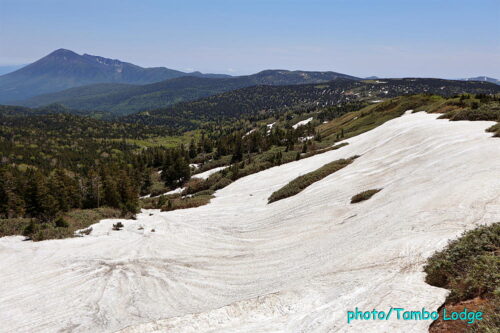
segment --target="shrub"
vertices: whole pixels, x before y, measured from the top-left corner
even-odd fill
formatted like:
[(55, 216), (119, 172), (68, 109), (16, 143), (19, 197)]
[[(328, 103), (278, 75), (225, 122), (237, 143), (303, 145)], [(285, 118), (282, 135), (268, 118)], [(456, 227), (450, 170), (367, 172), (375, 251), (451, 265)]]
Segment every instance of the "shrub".
[(60, 228), (68, 228), (69, 226), (68, 222), (61, 216), (57, 218), (54, 223), (55, 223), (55, 227)]
[(344, 143), (336, 144), (333, 146), (322, 149), (321, 149), (310, 151), (302, 155), (301, 157), (304, 158), (310, 157), (319, 154), (324, 153), (329, 151), (336, 150), (345, 146), (349, 144), (346, 142), (342, 142)]
[(210, 187), (211, 190), (214, 191), (218, 190), (227, 186), (232, 183), (232, 180), (224, 177), (225, 178), (222, 178)]
[(353, 162), (358, 156), (354, 156), (348, 159), (342, 159), (331, 162), (314, 171), (298, 177), (293, 180), (283, 187), (271, 194), (271, 195), (268, 199), (268, 204), (285, 198), (290, 197), (300, 192), (312, 184), (343, 168)]
[(206, 190), (194, 193), (192, 196), (194, 197), (201, 196), (209, 196), (213, 194), (214, 192), (215, 191), (208, 189), (210, 190)]
[(165, 187), (161, 188), (153, 189), (150, 194), (151, 197), (153, 197), (161, 195), (170, 190), (170, 188)]
[(481, 120), (490, 121), (494, 121), (498, 120), (499, 113), (491, 110), (483, 109), (463, 109), (451, 115), (450, 120), (456, 121), (461, 120), (477, 121)]
[(29, 237), (33, 234), (35, 233), (36, 229), (37, 229), (35, 224), (33, 220), (31, 220), (29, 224), (25, 227), (22, 233), (25, 236)]
[(198, 207), (203, 205), (208, 204), (213, 196), (211, 195), (197, 195), (197, 196), (181, 198), (173, 199), (169, 200), (167, 204), (161, 208), (161, 211), (169, 211), (179, 209), (184, 209)]
[[(500, 277), (500, 223), (496, 223), (489, 226), (482, 226), (474, 230), (467, 231), (459, 238), (450, 242), (446, 248), (430, 257), (424, 269), (427, 274), (426, 282), (434, 286), (450, 289), (450, 293), (446, 299), (445, 306), (453, 305), (470, 308), (476, 306), (474, 310), (483, 312), (483, 320), (468, 325), (464, 323), (460, 330), (455, 326), (453, 331), (460, 332), (479, 332), (486, 333), (497, 332), (500, 325)], [(441, 317), (431, 325), (431, 333), (435, 323), (446, 326)]]
[(498, 123), (490, 127), (485, 131), (490, 132), (494, 133), (493, 137), (500, 137), (500, 123)]
[(210, 187), (209, 180), (209, 179), (206, 180), (198, 178), (191, 178), (187, 184), (186, 183), (186, 188), (185, 193), (187, 194), (191, 194), (208, 189)]
[(351, 198), (351, 204), (356, 203), (370, 199), (372, 196), (382, 190), (383, 189), (371, 189), (359, 193), (355, 195)]
[(29, 218), (12, 218), (8, 219), (0, 219), (0, 237), (12, 235), (18, 235), (23, 234), (24, 229), (30, 224), (31, 219)]
[(119, 222), (115, 224), (114, 223), (112, 229), (116, 231), (117, 231), (121, 230), (124, 226), (123, 223)]
[(434, 254), (429, 260), (423, 271), (427, 272), (426, 282), (434, 286), (450, 289), (452, 290), (447, 299), (453, 302), (461, 301), (479, 296), (492, 296), (496, 287), (500, 285), (500, 258), (498, 254), (500, 250), (500, 222), (489, 226), (483, 226), (465, 233), (458, 239), (451, 241), (445, 249)]

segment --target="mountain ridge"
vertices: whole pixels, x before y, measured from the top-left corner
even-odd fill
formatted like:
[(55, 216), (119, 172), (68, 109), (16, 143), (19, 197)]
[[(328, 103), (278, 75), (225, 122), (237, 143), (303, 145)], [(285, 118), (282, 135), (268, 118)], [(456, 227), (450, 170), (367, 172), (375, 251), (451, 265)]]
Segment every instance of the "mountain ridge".
[(491, 77), (485, 76), (476, 76), (478, 77), (467, 78), (461, 79), (459, 80), (468, 81), (481, 81), (493, 83), (499, 85), (500, 85), (500, 80)]
[(188, 73), (163, 67), (144, 68), (121, 60), (86, 54), (80, 55), (70, 50), (64, 49), (57, 49), (46, 56), (30, 64), (10, 73), (0, 76), (0, 103), (14, 102), (42, 94), (50, 93), (85, 85), (101, 83), (113, 83), (146, 84), (188, 75), (195, 76), (217, 78), (231, 76), (220, 74), (203, 74), (198, 72)]
[(36, 96), (18, 103), (25, 106), (36, 107), (54, 103), (59, 103), (75, 109), (86, 110), (110, 111), (119, 114), (126, 114), (156, 108), (165, 107), (179, 102), (190, 101), (237, 89), (258, 85), (283, 85), (321, 83), (339, 79), (360, 80), (356, 77), (335, 72), (319, 72), (276, 70), (265, 70), (255, 74), (243, 76), (224, 78), (213, 78), (184, 76), (145, 85), (105, 84), (90, 85), (68, 89), (60, 92)]

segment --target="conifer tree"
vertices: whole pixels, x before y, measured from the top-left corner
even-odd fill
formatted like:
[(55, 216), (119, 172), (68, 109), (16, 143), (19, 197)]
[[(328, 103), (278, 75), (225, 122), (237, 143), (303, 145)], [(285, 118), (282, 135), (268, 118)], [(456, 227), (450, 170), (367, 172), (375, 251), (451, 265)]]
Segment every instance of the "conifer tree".
[(4, 170), (0, 170), (0, 216), (4, 218), (9, 218), (20, 217), (24, 215), (25, 209), (25, 204), (24, 200), (20, 197), (16, 188), (17, 186), (15, 179), (13, 175), (10, 171)]

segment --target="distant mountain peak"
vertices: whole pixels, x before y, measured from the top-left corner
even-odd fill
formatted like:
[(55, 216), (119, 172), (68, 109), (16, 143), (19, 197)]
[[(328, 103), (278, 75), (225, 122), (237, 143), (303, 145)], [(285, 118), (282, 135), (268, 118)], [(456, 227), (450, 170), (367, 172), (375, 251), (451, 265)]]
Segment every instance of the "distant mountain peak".
[(61, 48), (52, 52), (46, 56), (20, 69), (0, 76), (0, 103), (13, 103), (33, 96), (61, 91), (67, 89), (91, 84), (110, 83), (141, 84), (148, 84), (189, 75), (201, 77), (226, 77), (225, 75), (194, 73), (186, 73), (164, 67), (146, 68), (118, 60), (87, 54), (81, 55), (67, 49)]
[(79, 55), (75, 52), (67, 49), (61, 48), (52, 52), (44, 58), (53, 57), (61, 57), (66, 56), (75, 57), (79, 57)]
[[(325, 82), (338, 79), (342, 79), (359, 80), (359, 78), (352, 76), (344, 74), (331, 71), (309, 71), (295, 70), (273, 69), (267, 69), (251, 75), (262, 80), (259, 84), (276, 84), (280, 78), (285, 80), (288, 82), (283, 84), (312, 83)], [(268, 83), (267, 80), (271, 80)]]
[(485, 76), (476, 76), (478, 77), (467, 78), (461, 79), (459, 80), (470, 81), (479, 81), (488, 82), (500, 85), (500, 80), (491, 77)]

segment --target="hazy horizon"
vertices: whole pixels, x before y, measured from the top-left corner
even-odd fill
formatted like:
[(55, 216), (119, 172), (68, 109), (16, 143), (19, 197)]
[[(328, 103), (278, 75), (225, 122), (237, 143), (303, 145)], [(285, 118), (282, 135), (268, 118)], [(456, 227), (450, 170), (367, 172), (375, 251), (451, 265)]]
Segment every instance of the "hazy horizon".
[(363, 4), (346, 1), (243, 1), (233, 2), (218, 0), (208, 3), (201, 1), (186, 1), (181, 4), (169, 1), (141, 3), (130, 1), (118, 1), (74, 3), (55, 0), (42, 1), (32, 0), (2, 0), (0, 4), (0, 61), (0, 67), (31, 63), (59, 48), (125, 61), (144, 67), (165, 67), (188, 72), (193, 71), (239, 75), (251, 74), (267, 69), (277, 69), (339, 72), (360, 77), (436, 77), (452, 79), (482, 76), (500, 78), (500, 3), (496, 1), (421, 1), (413, 3), (388, 0)]

